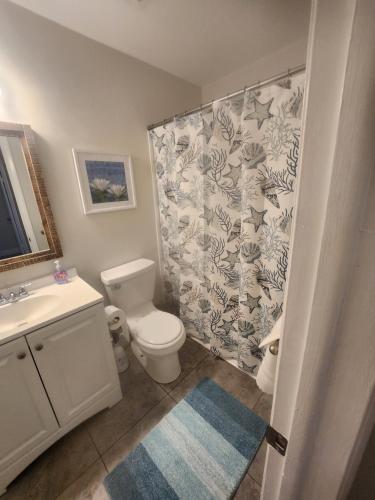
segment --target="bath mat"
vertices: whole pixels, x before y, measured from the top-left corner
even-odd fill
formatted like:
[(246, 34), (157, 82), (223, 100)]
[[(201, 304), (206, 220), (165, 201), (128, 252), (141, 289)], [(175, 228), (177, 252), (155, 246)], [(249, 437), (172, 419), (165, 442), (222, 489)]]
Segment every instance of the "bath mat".
[(233, 495), (262, 442), (267, 426), (266, 422), (225, 391), (210, 379), (204, 379), (181, 402), (177, 404), (124, 460), (104, 480), (105, 487), (112, 500), (178, 500), (229, 499)]

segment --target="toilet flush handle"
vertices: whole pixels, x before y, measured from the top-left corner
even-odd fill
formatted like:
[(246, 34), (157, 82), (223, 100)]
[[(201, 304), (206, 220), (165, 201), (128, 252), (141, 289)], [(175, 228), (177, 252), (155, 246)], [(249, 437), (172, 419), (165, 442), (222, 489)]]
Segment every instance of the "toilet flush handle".
[(110, 289), (112, 290), (116, 290), (120, 289), (122, 285), (119, 283), (115, 283), (117, 284), (110, 285)]

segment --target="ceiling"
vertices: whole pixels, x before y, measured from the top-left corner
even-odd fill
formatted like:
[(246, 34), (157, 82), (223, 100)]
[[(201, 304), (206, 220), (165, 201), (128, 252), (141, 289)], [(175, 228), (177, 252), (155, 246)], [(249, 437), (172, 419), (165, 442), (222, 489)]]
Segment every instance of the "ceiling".
[(193, 83), (199, 85), (207, 84), (243, 67), (249, 66), (256, 60), (266, 56), (276, 50), (307, 36), (310, 0), (11, 0), (15, 3), (75, 31)]

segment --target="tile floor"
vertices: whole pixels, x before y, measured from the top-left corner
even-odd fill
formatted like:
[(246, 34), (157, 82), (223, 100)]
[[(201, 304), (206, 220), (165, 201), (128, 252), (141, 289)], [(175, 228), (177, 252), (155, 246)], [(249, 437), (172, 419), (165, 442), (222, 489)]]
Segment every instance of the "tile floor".
[[(101, 412), (82, 424), (55, 444), (35, 461), (9, 486), (8, 491), (1, 500), (103, 500), (108, 499), (102, 483), (104, 477), (110, 471), (131, 451), (174, 405), (204, 377), (210, 377), (259, 415), (268, 421), (271, 408), (271, 399), (259, 391), (254, 380), (223, 360), (213, 359), (205, 347), (188, 339), (180, 352), (182, 372), (178, 380), (170, 384), (158, 384), (149, 377), (129, 349), (130, 368), (121, 375), (121, 384), (125, 398), (112, 408)], [(266, 445), (263, 443), (242, 482), (235, 496), (235, 500), (252, 500), (259, 499), (265, 456)]]

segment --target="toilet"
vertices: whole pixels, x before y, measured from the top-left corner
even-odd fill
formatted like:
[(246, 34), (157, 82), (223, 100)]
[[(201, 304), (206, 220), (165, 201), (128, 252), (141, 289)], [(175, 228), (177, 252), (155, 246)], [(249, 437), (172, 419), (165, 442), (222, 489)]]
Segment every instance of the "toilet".
[(148, 373), (154, 380), (160, 383), (168, 383), (173, 381), (179, 376), (181, 369), (178, 352), (184, 343), (186, 338), (185, 329), (180, 319), (169, 313), (158, 310), (152, 302), (155, 287), (156, 265), (152, 260), (141, 258), (101, 272), (101, 279), (106, 288), (111, 304), (122, 309), (125, 313), (131, 337), (131, 347), (135, 355)]

